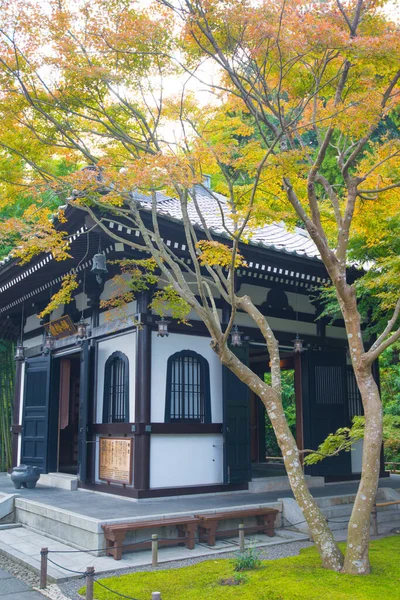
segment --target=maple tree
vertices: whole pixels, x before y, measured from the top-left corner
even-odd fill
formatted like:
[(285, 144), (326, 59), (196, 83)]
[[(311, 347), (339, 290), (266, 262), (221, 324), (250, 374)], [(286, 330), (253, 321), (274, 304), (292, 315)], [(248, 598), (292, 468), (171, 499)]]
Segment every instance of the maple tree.
[[(15, 255), (24, 260), (48, 250), (60, 261), (68, 255), (68, 242), (62, 230), (49, 220), (48, 197), (71, 202), (106, 230), (99, 211), (106, 208), (115, 221), (127, 219), (141, 236), (129, 241), (108, 230), (106, 235), (149, 254), (153, 263), (121, 265), (131, 277), (132, 294), (153, 280), (155, 266), (165, 286), (153, 300), (153, 309), (160, 314), (170, 307), (181, 320), (193, 309), (207, 327), (215, 354), (264, 402), (279, 444), (293, 492), (305, 516), (325, 567), (363, 575), (370, 570), (368, 552), (370, 515), (378, 483), (382, 430), (382, 405), (371, 367), (380, 354), (400, 337), (399, 259), (386, 242), (398, 232), (400, 144), (395, 128), (384, 126), (399, 107), (399, 38), (397, 26), (381, 14), (381, 2), (355, 0), (310, 4), (294, 0), (283, 2), (163, 1), (142, 10), (127, 0), (61, 1), (44, 3), (3, 0), (0, 54), (0, 156), (0, 202), (12, 205), (16, 197), (29, 196), (29, 205), (20, 215), (0, 222), (0, 233), (20, 240)], [(331, 279), (346, 326), (352, 362), (366, 415), (362, 476), (349, 526), (346, 556), (341, 553), (305, 481), (300, 454), (283, 411), (279, 347), (271, 327), (249, 297), (235, 293), (234, 270), (243, 262), (238, 247), (258, 227), (279, 218), (290, 228), (301, 222), (315, 243)], [(271, 384), (261, 380), (229, 349), (228, 340), (238, 309), (249, 315), (264, 337), (271, 360)], [(179, 199), (183, 229), (193, 264), (184, 263), (162, 239), (157, 216), (157, 192), (161, 189)], [(221, 193), (225, 195), (228, 214), (220, 213), (229, 245), (216, 240), (203, 215), (197, 191), (203, 188), (204, 173), (211, 173), (215, 185), (209, 199), (221, 210)], [(363, 340), (363, 313), (357, 292), (377, 299), (377, 338), (368, 350)], [(347, 280), (347, 260), (361, 252), (372, 255), (368, 274), (355, 284)], [(186, 91), (186, 78), (199, 80), (213, 92), (208, 105), (199, 105), (195, 94)], [(217, 292), (231, 308), (229, 321), (222, 327), (213, 297)], [(54, 166), (61, 160), (85, 169), (61, 175)], [(188, 214), (194, 210), (206, 238), (201, 240)], [(165, 89), (171, 76), (182, 93), (168, 96)], [(201, 68), (205, 61), (216, 65), (217, 74), (211, 79)], [(132, 190), (149, 195), (146, 210)], [(133, 297), (123, 294), (110, 300), (119, 306)], [(53, 298), (53, 304), (68, 296), (68, 289)], [(145, 224), (144, 212), (152, 214), (152, 225)], [(170, 135), (171, 122), (179, 129), (179, 135)], [(382, 327), (382, 314), (391, 314)], [(68, 277), (69, 291), (75, 285)]]

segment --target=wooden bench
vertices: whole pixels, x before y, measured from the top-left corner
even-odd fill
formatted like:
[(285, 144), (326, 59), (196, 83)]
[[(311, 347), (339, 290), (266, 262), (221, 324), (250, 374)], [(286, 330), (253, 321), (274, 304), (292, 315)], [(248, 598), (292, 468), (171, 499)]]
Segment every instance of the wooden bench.
[(276, 517), (280, 511), (269, 508), (252, 508), (250, 509), (244, 509), (220, 512), (211, 514), (195, 515), (199, 520), (199, 542), (205, 541), (209, 546), (215, 546), (216, 536), (223, 537), (231, 537), (238, 534), (238, 529), (234, 529), (217, 531), (219, 522), (223, 520), (238, 519), (243, 523), (244, 518), (249, 517), (256, 517), (258, 523), (253, 526), (246, 527), (244, 531), (253, 533), (258, 532), (262, 532), (273, 538), (274, 534), (274, 526)]
[(116, 561), (122, 559), (122, 552), (137, 549), (149, 548), (152, 542), (142, 542), (123, 545), (125, 537), (128, 532), (133, 532), (146, 529), (151, 529), (153, 534), (156, 529), (163, 527), (173, 526), (177, 527), (179, 539), (163, 540), (159, 540), (158, 545), (177, 545), (184, 544), (189, 549), (194, 549), (195, 545), (195, 536), (199, 520), (191, 515), (190, 517), (171, 518), (116, 524), (102, 525), (106, 541), (106, 555), (113, 556)]

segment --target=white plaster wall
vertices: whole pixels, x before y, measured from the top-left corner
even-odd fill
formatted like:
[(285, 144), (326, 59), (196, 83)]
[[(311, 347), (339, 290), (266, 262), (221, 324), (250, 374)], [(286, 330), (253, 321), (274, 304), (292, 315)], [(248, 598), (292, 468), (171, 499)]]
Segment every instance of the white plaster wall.
[[(272, 317), (268, 317), (268, 322), (274, 331), (291, 332), (295, 337), (295, 333), (307, 335), (317, 335), (317, 326), (313, 323), (308, 323), (292, 320)], [(248, 327), (255, 327), (254, 321), (246, 314), (238, 313), (235, 317), (235, 324), (239, 326)]]
[(65, 305), (63, 304), (59, 306), (52, 312), (50, 320), (52, 321), (61, 317), (64, 315), (64, 311)]
[(97, 404), (95, 423), (102, 423), (103, 407), (104, 381), (104, 370), (105, 364), (108, 358), (113, 352), (118, 351), (122, 352), (128, 357), (129, 363), (129, 421), (134, 422), (135, 400), (135, 369), (136, 347), (136, 332), (132, 331), (122, 335), (112, 337), (108, 337), (98, 343), (97, 364)]
[(42, 345), (43, 339), (43, 338), (42, 334), (28, 340), (24, 340), (24, 342), (23, 344), (25, 348), (31, 348), (33, 347)]
[[(136, 301), (132, 301), (121, 308), (116, 308), (100, 313), (99, 318), (99, 325), (102, 325), (116, 319), (122, 319), (135, 314), (137, 309), (136, 306), (137, 305)], [(121, 287), (121, 285), (114, 282), (113, 278), (109, 278), (105, 283), (103, 291), (100, 297), (100, 301), (108, 300), (115, 294), (121, 292), (128, 292), (130, 289), (128, 285)], [(122, 275), (122, 279), (129, 280), (129, 275)]]
[(150, 487), (155, 488), (215, 484), (223, 483), (223, 460), (222, 435), (173, 435), (152, 435), (150, 450)]
[(40, 321), (39, 317), (35, 314), (36, 315), (31, 315), (27, 317), (26, 322), (24, 329), (24, 333), (27, 333), (40, 327)]
[(249, 284), (241, 284), (239, 294), (240, 296), (249, 295), (254, 303), (257, 305), (259, 305), (266, 301), (267, 296), (270, 289), (271, 288)]
[(328, 326), (326, 328), (326, 336), (332, 338), (347, 339), (347, 337), (346, 332), (344, 327)]
[(163, 423), (165, 419), (165, 405), (167, 361), (170, 355), (183, 350), (192, 350), (203, 356), (209, 362), (210, 378), (211, 406), (211, 414), (212, 422), (217, 423), (222, 422), (222, 367), (218, 358), (211, 348), (209, 337), (195, 336), (183, 334), (170, 334), (168, 338), (158, 338), (156, 332), (152, 332), (152, 352), (151, 375), (151, 421), (155, 423)]
[(99, 325), (107, 324), (115, 320), (122, 320), (127, 319), (135, 315), (137, 310), (137, 305), (136, 301), (133, 301), (120, 308), (115, 308), (99, 313)]
[(74, 297), (77, 310), (81, 312), (82, 311), (89, 307), (88, 301), (88, 297), (85, 293), (81, 292), (81, 293), (75, 295)]

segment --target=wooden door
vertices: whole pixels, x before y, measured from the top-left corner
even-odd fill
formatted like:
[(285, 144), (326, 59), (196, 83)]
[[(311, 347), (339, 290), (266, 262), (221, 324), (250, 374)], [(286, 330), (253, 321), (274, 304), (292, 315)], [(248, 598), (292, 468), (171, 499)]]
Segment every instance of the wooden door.
[[(321, 351), (305, 351), (302, 356), (302, 391), (303, 405), (304, 447), (316, 450), (319, 444), (324, 441), (329, 434), (335, 432), (338, 428), (348, 426), (349, 422), (347, 391), (347, 382), (346, 355), (344, 351)], [(306, 472), (315, 476), (319, 475), (334, 480), (345, 479), (351, 477), (351, 462), (350, 453), (344, 451), (335, 457), (327, 458), (315, 465), (306, 468)]]
[[(223, 422), (224, 444), (224, 482), (232, 484), (246, 483), (251, 479), (250, 440), (250, 413), (249, 388), (243, 383), (227, 368), (223, 366)], [(248, 346), (231, 349), (246, 365), (249, 361), (249, 353)]]
[(39, 467), (42, 473), (47, 473), (48, 437), (49, 417), (50, 378), (51, 370), (51, 355), (27, 359), (25, 365), (24, 397), (23, 410), (21, 457), (21, 464), (31, 465)]

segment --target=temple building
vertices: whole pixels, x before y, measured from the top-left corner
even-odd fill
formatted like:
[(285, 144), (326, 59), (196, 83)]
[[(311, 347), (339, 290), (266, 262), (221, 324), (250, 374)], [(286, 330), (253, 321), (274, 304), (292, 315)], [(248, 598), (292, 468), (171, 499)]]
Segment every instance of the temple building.
[[(170, 319), (163, 321), (149, 310), (150, 292), (141, 292), (122, 312), (100, 306), (113, 292), (114, 260), (142, 255), (125, 243), (139, 233), (114, 215), (102, 216), (109, 235), (71, 204), (65, 208), (66, 223), (55, 225), (69, 232), (71, 258), (57, 262), (51, 254), (43, 254), (22, 265), (11, 257), (0, 263), (0, 338), (14, 339), (17, 345), (15, 396), (13, 423), (13, 464), (38, 465), (46, 482), (55, 482), (62, 473), (81, 488), (139, 498), (244, 490), (272, 475), (285, 477), (282, 462), (271, 460), (271, 448), (266, 447), (266, 421), (264, 405), (220, 361), (210, 346), (210, 335), (195, 313), (190, 313), (190, 327)], [(332, 322), (321, 316), (318, 288), (329, 280), (316, 248), (304, 230), (287, 231), (282, 224), (271, 224), (257, 230), (241, 250), (247, 264), (237, 270), (237, 294), (248, 294), (267, 317), (279, 341), (282, 369), (291, 372), (295, 421), (293, 426), (299, 447), (316, 449), (329, 433), (349, 424), (353, 416), (362, 413), (360, 398), (347, 354), (348, 345), (343, 321)], [(262, 335), (245, 313), (239, 312), (235, 318), (236, 352), (261, 378), (269, 376), (269, 356)], [(177, 200), (160, 195), (158, 221), (164, 241), (184, 263), (191, 264)], [(331, 481), (357, 479), (361, 473), (361, 441), (352, 450), (305, 469), (309, 476)], [(47, 320), (38, 317), (67, 273), (76, 273), (80, 284), (71, 303), (57, 308)], [(226, 243), (219, 214), (204, 191), (197, 198), (216, 239)], [(227, 323), (229, 311), (222, 298), (215, 297), (222, 325)], [(203, 234), (191, 207), (193, 223), (199, 236)], [(150, 223), (150, 213), (143, 205), (143, 219)]]

